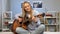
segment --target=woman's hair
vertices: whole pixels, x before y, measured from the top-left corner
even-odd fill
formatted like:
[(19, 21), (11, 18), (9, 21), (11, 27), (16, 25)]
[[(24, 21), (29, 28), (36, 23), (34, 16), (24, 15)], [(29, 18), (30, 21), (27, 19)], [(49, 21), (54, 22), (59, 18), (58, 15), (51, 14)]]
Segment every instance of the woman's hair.
[(23, 18), (25, 18), (26, 12), (24, 8), (24, 4), (27, 3), (30, 5), (31, 9), (30, 14), (32, 18), (32, 8), (30, 3), (26, 1), (23, 3), (22, 4), (22, 14)]

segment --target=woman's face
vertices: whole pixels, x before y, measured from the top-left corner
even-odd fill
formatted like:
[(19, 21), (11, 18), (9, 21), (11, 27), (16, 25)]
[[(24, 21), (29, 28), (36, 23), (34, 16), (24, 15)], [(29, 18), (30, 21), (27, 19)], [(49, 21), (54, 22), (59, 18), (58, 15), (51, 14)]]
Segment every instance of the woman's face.
[(31, 7), (29, 3), (25, 3), (24, 6), (24, 10), (28, 12), (32, 11), (31, 10)]

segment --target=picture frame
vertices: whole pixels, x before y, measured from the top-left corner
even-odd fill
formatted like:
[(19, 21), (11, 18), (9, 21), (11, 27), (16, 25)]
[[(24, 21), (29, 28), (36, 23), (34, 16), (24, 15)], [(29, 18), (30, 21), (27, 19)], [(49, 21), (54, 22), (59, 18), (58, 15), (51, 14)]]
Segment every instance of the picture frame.
[(33, 8), (42, 8), (42, 1), (33, 1)]

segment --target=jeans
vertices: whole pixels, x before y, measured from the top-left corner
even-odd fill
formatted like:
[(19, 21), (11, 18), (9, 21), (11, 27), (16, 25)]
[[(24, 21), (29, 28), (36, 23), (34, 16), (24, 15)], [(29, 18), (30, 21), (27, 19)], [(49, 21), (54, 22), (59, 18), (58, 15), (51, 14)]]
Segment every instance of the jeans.
[(26, 30), (21, 27), (17, 27), (16, 29), (16, 33), (21, 34), (43, 34), (43, 33), (45, 29), (45, 25), (41, 24), (37, 29), (30, 33), (30, 32)]

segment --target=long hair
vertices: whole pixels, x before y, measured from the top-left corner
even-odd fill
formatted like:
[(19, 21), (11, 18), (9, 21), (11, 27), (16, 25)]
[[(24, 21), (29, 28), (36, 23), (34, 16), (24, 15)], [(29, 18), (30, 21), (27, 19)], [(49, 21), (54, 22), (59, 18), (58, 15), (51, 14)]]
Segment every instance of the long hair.
[(29, 4), (31, 8), (30, 15), (32, 18), (32, 8), (30, 3), (26, 1), (23, 3), (22, 4), (22, 15), (25, 20), (26, 11), (24, 9), (24, 4), (27, 3)]

